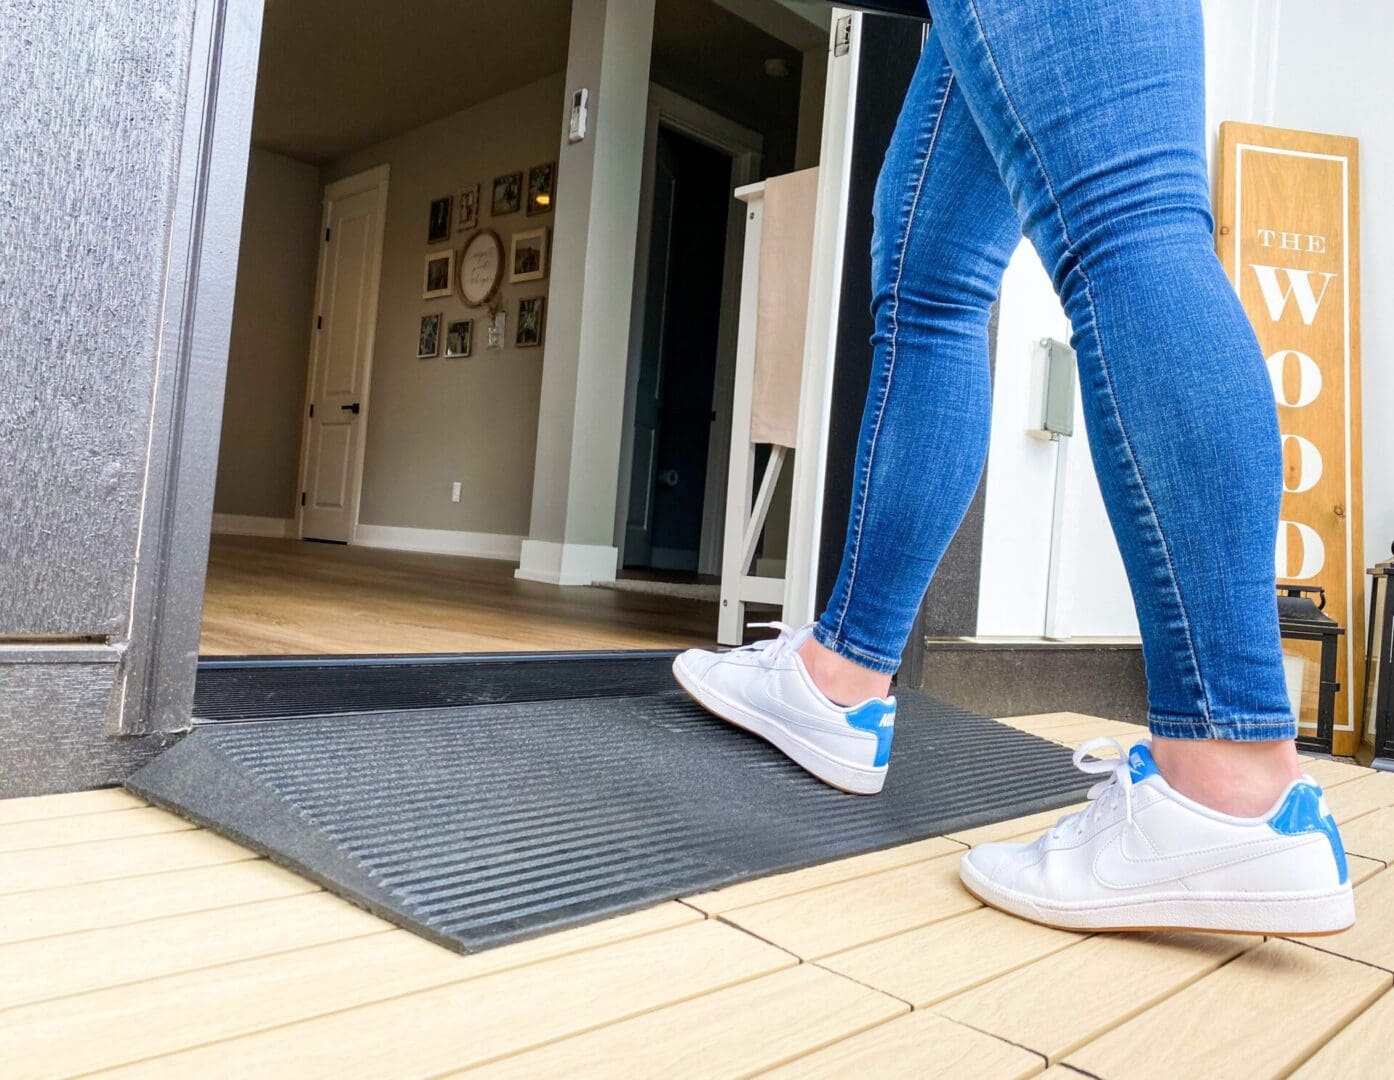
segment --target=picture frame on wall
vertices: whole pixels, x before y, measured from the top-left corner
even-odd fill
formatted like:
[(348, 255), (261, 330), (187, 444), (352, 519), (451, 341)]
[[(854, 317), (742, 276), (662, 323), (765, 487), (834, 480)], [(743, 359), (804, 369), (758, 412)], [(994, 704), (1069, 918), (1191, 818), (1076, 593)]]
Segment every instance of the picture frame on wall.
[(447, 324), (445, 339), (445, 350), (444, 354), (447, 358), (462, 357), (470, 357), (472, 347), (472, 332), (473, 320), (454, 320)]
[(439, 355), (440, 345), (440, 333), (442, 318), (441, 311), (422, 315), (419, 330), (417, 359), (433, 358)]
[(480, 185), (476, 183), (466, 188), (460, 193), (458, 198), (457, 231), (468, 231), (478, 227), (479, 217)]
[(493, 182), (491, 214), (496, 217), (516, 212), (521, 208), (523, 175), (520, 171), (496, 177)]
[(427, 254), (425, 258), (423, 277), (423, 300), (451, 296), (454, 289), (454, 273), (455, 257), (452, 249)]
[(528, 173), (526, 215), (531, 216), (550, 212), (553, 208), (555, 190), (556, 162), (552, 161), (532, 166)]
[(547, 276), (547, 247), (548, 231), (545, 227), (516, 232), (510, 237), (509, 281), (513, 283), (542, 280)]
[(427, 244), (443, 242), (449, 239), (451, 232), (451, 221), (453, 197), (449, 194), (433, 200), (430, 204)]
[(545, 313), (545, 296), (537, 296), (519, 299), (514, 345), (520, 348), (541, 346), (543, 340)]

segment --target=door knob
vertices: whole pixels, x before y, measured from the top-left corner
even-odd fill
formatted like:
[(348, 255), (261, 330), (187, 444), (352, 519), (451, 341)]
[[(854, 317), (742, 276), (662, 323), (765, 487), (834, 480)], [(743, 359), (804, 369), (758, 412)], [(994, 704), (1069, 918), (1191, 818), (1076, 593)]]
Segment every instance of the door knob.
[(344, 411), (349, 411), (355, 414), (359, 414), (361, 406), (359, 402), (355, 402), (348, 405), (341, 405), (340, 408)]

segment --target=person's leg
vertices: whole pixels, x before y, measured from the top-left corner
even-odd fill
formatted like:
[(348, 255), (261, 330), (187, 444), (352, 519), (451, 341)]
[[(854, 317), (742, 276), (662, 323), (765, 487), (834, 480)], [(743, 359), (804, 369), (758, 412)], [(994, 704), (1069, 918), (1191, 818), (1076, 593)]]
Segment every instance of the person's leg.
[(930, 33), (880, 174), (875, 200), (872, 269), (874, 327), (872, 372), (855, 461), (855, 480), (840, 571), (826, 607), (800, 653), (817, 685), (834, 700), (850, 703), (887, 692), (924, 593), (977, 488), (987, 452), (991, 405), (987, 323), (1008, 259), (1022, 237), (1019, 219), (937, 39)]
[(1136, 746), (1121, 764), (1082, 761), (1085, 767), (1114, 774), (1087, 811), (1068, 817), (1033, 845), (988, 845), (972, 850), (960, 866), (967, 885), (990, 902), (1041, 921), (1079, 927), (1191, 926), (1287, 933), (1338, 930), (1354, 917), (1338, 832), (1314, 784), (1300, 782), (1277, 626), (1274, 557), (1282, 468), (1275, 405), (1256, 338), (1213, 250), (1205, 153), (1202, 24), (1199, 0), (1037, 0), (930, 0), (936, 31), (1032, 242), (1041, 256), (1071, 320), (1091, 452), (1130, 582), (1143, 636), (1154, 752)]
[(1005, 265), (1021, 234), (1015, 211), (935, 36), (931, 36), (915, 73), (877, 184), (872, 260), (875, 315), (874, 368), (856, 465), (857, 476), (844, 561), (832, 602), (813, 632), (784, 630), (778, 640), (728, 652), (688, 650), (674, 661), (678, 682), (709, 711), (763, 736), (816, 776), (846, 790), (872, 794), (884, 784), (893, 730), (895, 702), (885, 696), (923, 593), (977, 486), (985, 457), (990, 418), (987, 322)]

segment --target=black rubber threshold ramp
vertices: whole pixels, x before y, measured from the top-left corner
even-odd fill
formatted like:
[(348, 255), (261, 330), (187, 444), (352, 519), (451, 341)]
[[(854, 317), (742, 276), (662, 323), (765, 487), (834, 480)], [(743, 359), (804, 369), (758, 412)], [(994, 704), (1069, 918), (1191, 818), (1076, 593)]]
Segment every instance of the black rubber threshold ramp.
[(1090, 781), (1072, 767), (1068, 749), (912, 692), (900, 691), (893, 764), (883, 793), (870, 798), (847, 795), (820, 784), (762, 741), (712, 718), (675, 689), (613, 696), (203, 724), (131, 778), (128, 788), (267, 855), (394, 922), (457, 950), (470, 952), (744, 880), (1066, 804), (1080, 798)]

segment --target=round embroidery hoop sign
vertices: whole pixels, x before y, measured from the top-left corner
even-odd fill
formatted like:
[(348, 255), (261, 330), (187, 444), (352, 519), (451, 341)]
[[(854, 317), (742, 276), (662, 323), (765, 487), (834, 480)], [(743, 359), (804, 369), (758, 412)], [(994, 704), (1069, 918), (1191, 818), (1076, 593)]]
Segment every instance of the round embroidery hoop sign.
[(474, 307), (489, 307), (496, 300), (502, 280), (504, 267), (502, 239), (492, 229), (479, 229), (469, 239), (459, 253), (456, 280), (460, 297), (468, 305)]

